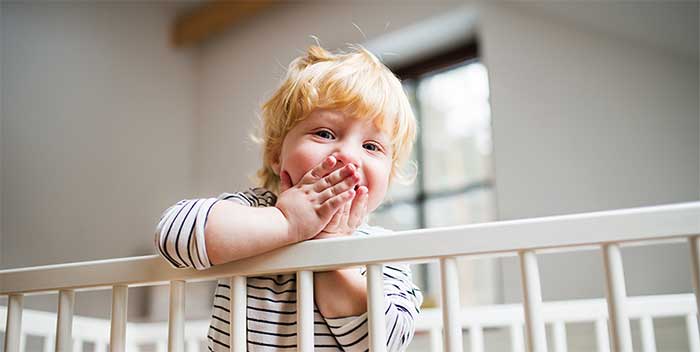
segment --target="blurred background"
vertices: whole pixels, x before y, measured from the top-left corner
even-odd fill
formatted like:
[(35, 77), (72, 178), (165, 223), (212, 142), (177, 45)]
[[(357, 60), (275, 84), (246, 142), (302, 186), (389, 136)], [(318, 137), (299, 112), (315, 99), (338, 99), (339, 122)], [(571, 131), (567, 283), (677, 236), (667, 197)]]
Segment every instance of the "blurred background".
[[(348, 43), (360, 43), (376, 54), (401, 78), (419, 120), (420, 135), (413, 153), (420, 173), (412, 186), (394, 186), (384, 206), (371, 218), (373, 223), (397, 230), (444, 226), (700, 200), (699, 1), (267, 1), (233, 2), (211, 1), (0, 1), (0, 7), (0, 199), (0, 265), (2, 269), (153, 254), (153, 231), (162, 212), (180, 199), (210, 197), (247, 188), (261, 160), (261, 152), (249, 137), (257, 125), (260, 104), (274, 91), (290, 61), (316, 40), (329, 50), (345, 49)], [(688, 249), (681, 245), (623, 248), (628, 295), (692, 293)], [(604, 277), (600, 252), (539, 255), (544, 301), (604, 297)], [(462, 306), (522, 302), (517, 258), (460, 259)], [(142, 322), (167, 320), (167, 287), (130, 288), (129, 321)], [(213, 282), (188, 285), (187, 319), (208, 319), (210, 312)], [(77, 293), (76, 315), (109, 318), (110, 293), (98, 291)], [(435, 265), (414, 265), (414, 277), (426, 294), (425, 307), (439, 306), (439, 276)], [(660, 351), (685, 350), (682, 322), (671, 320), (655, 323)], [(57, 295), (26, 297), (25, 308), (55, 312)], [(570, 350), (586, 351), (589, 328), (569, 328)], [(500, 331), (486, 332), (486, 350), (501, 350)], [(417, 335), (412, 348), (424, 351), (425, 338)], [(41, 342), (29, 340), (27, 350), (42, 350)]]

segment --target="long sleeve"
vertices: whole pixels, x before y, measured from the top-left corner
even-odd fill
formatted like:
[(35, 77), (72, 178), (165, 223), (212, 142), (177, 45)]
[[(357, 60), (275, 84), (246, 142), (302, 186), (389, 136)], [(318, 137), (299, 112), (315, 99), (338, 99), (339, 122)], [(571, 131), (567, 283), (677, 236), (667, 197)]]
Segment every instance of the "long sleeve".
[[(422, 302), (422, 295), (420, 291), (413, 283), (411, 279), (411, 272), (409, 266), (405, 264), (390, 264), (383, 267), (386, 332), (387, 336), (387, 352), (405, 351), (413, 337), (415, 329), (415, 320), (420, 312), (419, 308)], [(361, 316), (332, 319), (327, 318), (326, 320), (332, 333), (345, 352), (363, 352), (367, 350), (369, 342), (368, 333), (368, 314), (364, 312)], [(366, 275), (364, 269), (361, 274)]]
[(195, 268), (202, 271), (212, 266), (207, 254), (204, 229), (210, 212), (215, 203), (222, 200), (232, 201), (247, 206), (267, 206), (275, 202), (275, 195), (261, 188), (255, 188), (244, 192), (232, 193), (223, 193), (216, 198), (189, 199), (181, 200), (164, 211), (155, 230), (154, 243), (160, 255), (176, 268)]
[(156, 228), (154, 241), (159, 254), (169, 262), (174, 268), (183, 268), (192, 267), (201, 270), (211, 267), (206, 251), (204, 229), (209, 212), (218, 199), (213, 197), (204, 199), (190, 199), (182, 200), (165, 210)]

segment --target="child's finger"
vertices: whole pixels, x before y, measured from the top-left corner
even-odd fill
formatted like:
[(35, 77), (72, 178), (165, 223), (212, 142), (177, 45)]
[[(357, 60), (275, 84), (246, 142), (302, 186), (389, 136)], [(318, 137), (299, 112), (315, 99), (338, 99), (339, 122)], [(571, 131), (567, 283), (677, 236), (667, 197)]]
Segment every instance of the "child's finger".
[[(342, 214), (340, 222), (341, 225), (343, 225), (347, 226), (349, 217), (352, 200), (346, 202), (342, 210)], [(355, 191), (355, 194), (353, 198), (357, 198), (357, 194)]]
[(305, 184), (310, 184), (314, 183), (325, 176), (330, 172), (336, 164), (337, 160), (333, 155), (327, 157), (320, 163), (304, 175), (301, 182)]
[(328, 188), (333, 186), (349, 177), (353, 175), (357, 169), (355, 165), (349, 164), (332, 172), (315, 183), (313, 189), (317, 192), (321, 192)]
[(346, 203), (354, 197), (355, 192), (352, 188), (344, 192), (336, 195), (324, 201), (317, 211), (319, 215), (322, 219), (328, 219)]
[(363, 218), (366, 214), (368, 199), (368, 189), (364, 186), (360, 186), (357, 191), (349, 213), (348, 225), (353, 228), (358, 227), (361, 223)]
[(320, 193), (318, 197), (318, 201), (322, 203), (331, 198), (348, 190), (352, 189), (359, 183), (360, 179), (357, 173), (353, 172), (351, 176), (347, 177), (340, 182), (331, 187), (327, 188)]

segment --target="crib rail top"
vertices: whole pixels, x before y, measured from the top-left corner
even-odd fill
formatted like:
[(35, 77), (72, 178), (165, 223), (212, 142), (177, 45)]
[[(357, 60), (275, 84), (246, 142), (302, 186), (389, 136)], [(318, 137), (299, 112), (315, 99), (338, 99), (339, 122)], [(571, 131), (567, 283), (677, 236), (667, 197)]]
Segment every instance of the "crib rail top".
[(508, 256), (524, 250), (547, 251), (566, 251), (595, 248), (606, 243), (631, 244), (658, 241), (682, 241), (691, 236), (700, 235), (700, 201), (666, 205), (486, 223), (449, 227), (405, 231), (384, 235), (307, 241), (275, 250), (262, 255), (216, 266), (202, 271), (172, 268), (166, 261), (155, 255), (61, 264), (4, 270), (0, 271), (0, 295), (43, 293), (67, 289), (81, 290), (110, 288), (115, 285), (135, 286), (164, 284), (172, 280), (199, 281), (242, 275), (246, 276), (293, 272), (300, 270), (320, 271), (376, 263), (403, 262), (428, 262), (444, 256), (485, 255)]

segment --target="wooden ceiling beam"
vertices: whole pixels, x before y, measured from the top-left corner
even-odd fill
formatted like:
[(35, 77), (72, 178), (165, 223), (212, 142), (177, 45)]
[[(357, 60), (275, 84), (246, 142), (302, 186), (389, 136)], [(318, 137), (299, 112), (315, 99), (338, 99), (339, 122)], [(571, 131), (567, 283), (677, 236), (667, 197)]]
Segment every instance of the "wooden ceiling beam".
[(272, 5), (273, 0), (244, 0), (240, 1), (222, 0), (211, 0), (205, 2), (199, 6), (178, 16), (172, 28), (171, 37), (172, 44), (176, 47), (183, 47), (197, 45), (216, 35), (221, 33), (236, 24), (244, 21), (254, 16)]

